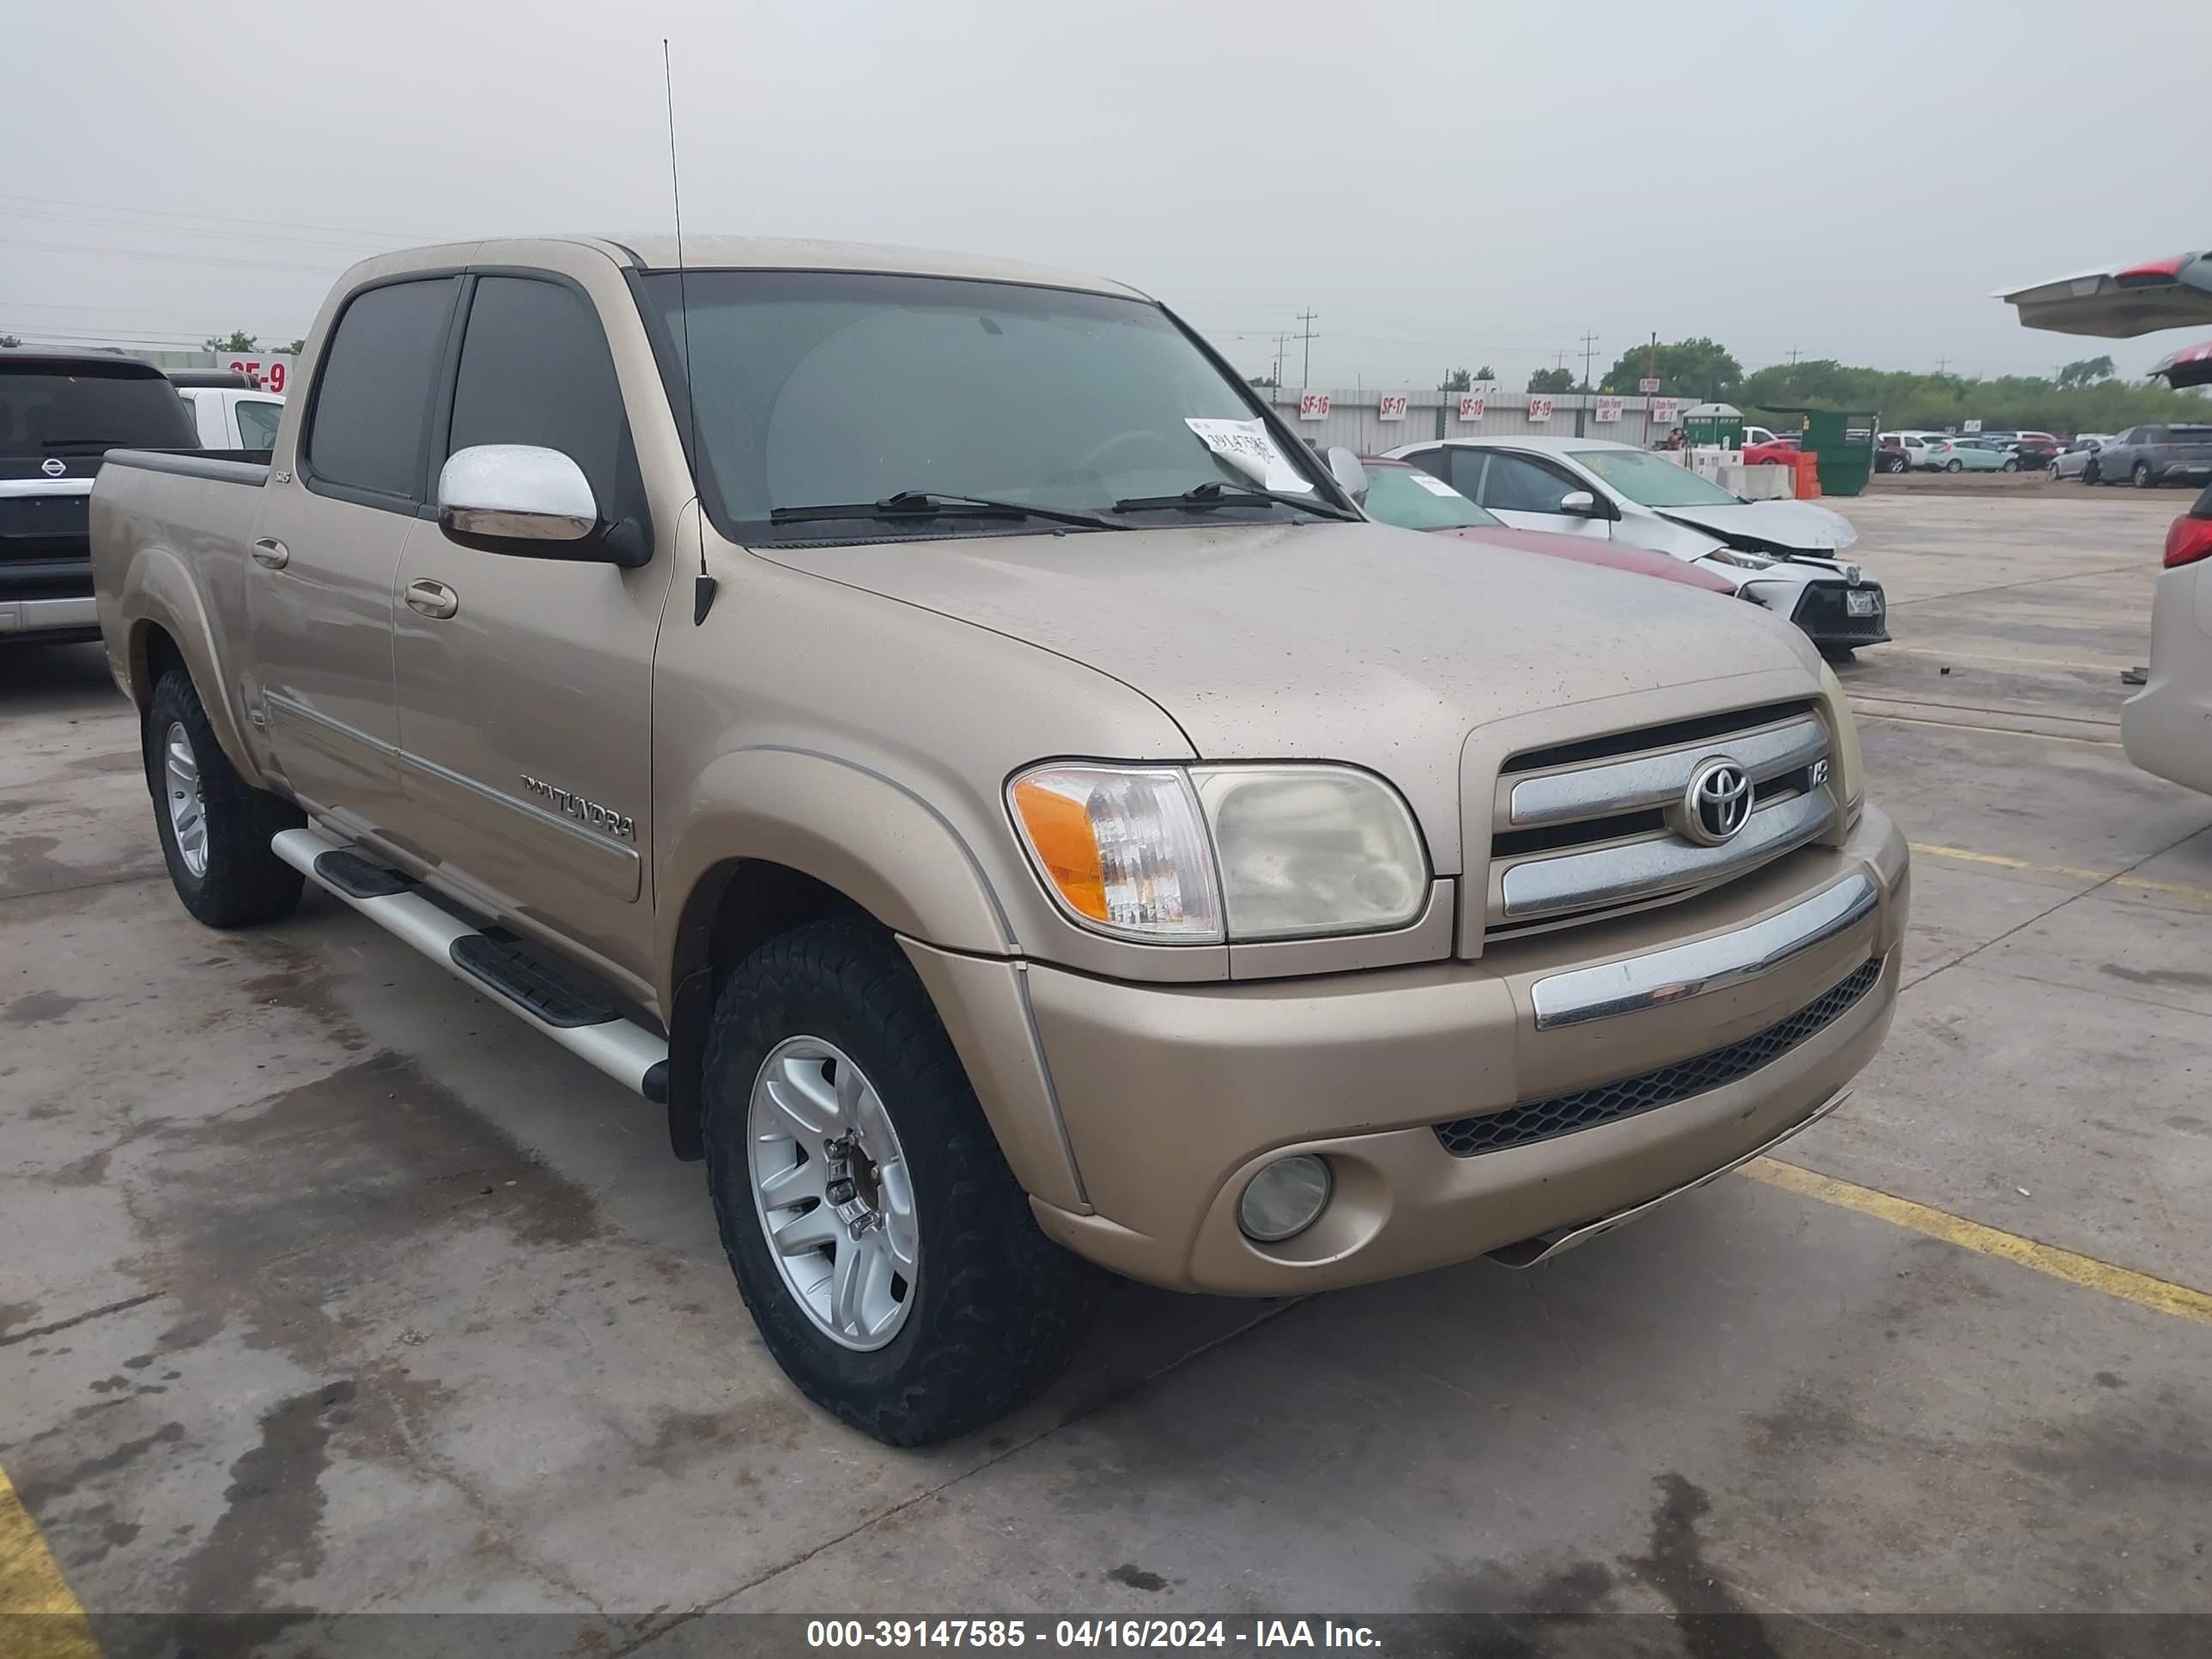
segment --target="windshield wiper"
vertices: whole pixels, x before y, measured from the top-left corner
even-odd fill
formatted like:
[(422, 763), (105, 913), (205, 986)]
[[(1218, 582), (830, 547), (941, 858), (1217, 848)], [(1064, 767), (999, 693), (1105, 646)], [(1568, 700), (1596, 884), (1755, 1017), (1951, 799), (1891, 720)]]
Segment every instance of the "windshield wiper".
[(1226, 505), (1270, 503), (1299, 507), (1325, 517), (1352, 522), (1363, 522), (1358, 516), (1343, 511), (1317, 498), (1241, 486), (1229, 487), (1217, 482), (1206, 482), (1177, 495), (1128, 498), (1115, 501), (1114, 510), (1121, 513), (1164, 509), (1208, 510)]
[(1006, 500), (928, 490), (902, 490), (879, 501), (771, 508), (769, 522), (775, 525), (842, 519), (893, 520), (948, 516), (1028, 519), (1100, 529), (1121, 531), (1130, 526), (1093, 514), (1069, 509), (1038, 507)]

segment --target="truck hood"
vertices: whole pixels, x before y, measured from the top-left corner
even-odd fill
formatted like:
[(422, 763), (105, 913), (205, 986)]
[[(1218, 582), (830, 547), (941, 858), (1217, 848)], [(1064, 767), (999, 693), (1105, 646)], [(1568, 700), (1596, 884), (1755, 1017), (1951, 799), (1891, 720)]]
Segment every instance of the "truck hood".
[(1308, 523), (755, 549), (776, 562), (999, 632), (1101, 670), (1151, 699), (1180, 726), (1200, 757), (1339, 760), (1369, 768), (1396, 783), (1421, 822), (1442, 874), (1458, 869), (1461, 750), (1473, 728), (1507, 716), (1601, 697), (1763, 671), (1796, 669), (1813, 695), (1818, 671), (1799, 631), (1748, 605), (1719, 605), (1696, 589), (1497, 546), (1476, 559), (1455, 539), (1373, 524)]
[(1729, 505), (1649, 508), (1673, 522), (1698, 529), (1743, 550), (1778, 553), (1838, 551), (1850, 547), (1857, 540), (1856, 529), (1843, 515), (1805, 501), (1764, 501)]

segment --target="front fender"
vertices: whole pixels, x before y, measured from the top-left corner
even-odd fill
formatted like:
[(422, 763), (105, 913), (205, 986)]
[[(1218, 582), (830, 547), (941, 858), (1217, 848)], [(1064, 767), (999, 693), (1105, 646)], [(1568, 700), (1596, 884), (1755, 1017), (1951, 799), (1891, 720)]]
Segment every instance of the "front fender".
[(226, 652), (189, 565), (173, 550), (153, 545), (139, 550), (133, 558), (116, 601), (112, 623), (103, 604), (101, 620), (112, 660), (120, 642), (130, 695), (143, 711), (150, 699), (155, 678), (147, 648), (151, 629), (158, 626), (173, 641), (201, 698), (220, 748), (246, 781), (258, 789), (270, 787), (246, 736), (230, 688), (222, 669)]
[(765, 745), (727, 753), (702, 769), (672, 814), (678, 832), (659, 859), (663, 1006), (674, 996), (678, 951), (676, 934), (687, 896), (709, 872), (732, 860), (757, 859), (793, 868), (838, 890), (895, 933), (950, 951), (1009, 957), (1018, 949), (1006, 913), (976, 855), (941, 813), (906, 785), (853, 762), (798, 748)]

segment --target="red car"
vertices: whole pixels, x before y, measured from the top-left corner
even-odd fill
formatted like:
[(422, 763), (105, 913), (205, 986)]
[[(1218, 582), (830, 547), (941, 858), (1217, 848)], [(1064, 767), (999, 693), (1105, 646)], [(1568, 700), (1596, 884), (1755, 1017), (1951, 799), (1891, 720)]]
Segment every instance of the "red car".
[(1414, 530), (1447, 533), (1468, 541), (1505, 546), (1556, 558), (1634, 572), (1728, 595), (1735, 592), (1726, 580), (1680, 559), (1616, 542), (1510, 527), (1434, 476), (1401, 459), (1361, 458), (1370, 482), (1364, 509), (1377, 522)]

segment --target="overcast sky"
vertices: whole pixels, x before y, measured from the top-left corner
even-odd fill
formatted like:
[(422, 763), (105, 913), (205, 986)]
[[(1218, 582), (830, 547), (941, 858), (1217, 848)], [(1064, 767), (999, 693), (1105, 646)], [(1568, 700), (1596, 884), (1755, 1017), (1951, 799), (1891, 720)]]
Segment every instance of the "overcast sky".
[(185, 344), (236, 326), (278, 340), (303, 332), (335, 272), (380, 248), (505, 231), (665, 229), (670, 215), (659, 39), (672, 36), (688, 228), (920, 244), (1043, 261), (1125, 278), (1175, 305), (1249, 373), (1266, 368), (1298, 311), (1316, 311), (1312, 384), (1431, 386), (1447, 366), (1492, 364), (1511, 386), (1592, 332), (1599, 369), (1635, 341), (1711, 334), (1751, 368), (1799, 353), (1888, 368), (2032, 373), (2106, 350), (2136, 374), (2187, 337), (2170, 333), (2109, 345), (2021, 330), (1992, 289), (2212, 243), (2199, 96), (2212, 39), (2212, 0), (1874, 3), (1320, 3), (1320, 0), (735, 0), (735, 3), (115, 3), (11, 7), (0, 64), (0, 330), (31, 338)]

